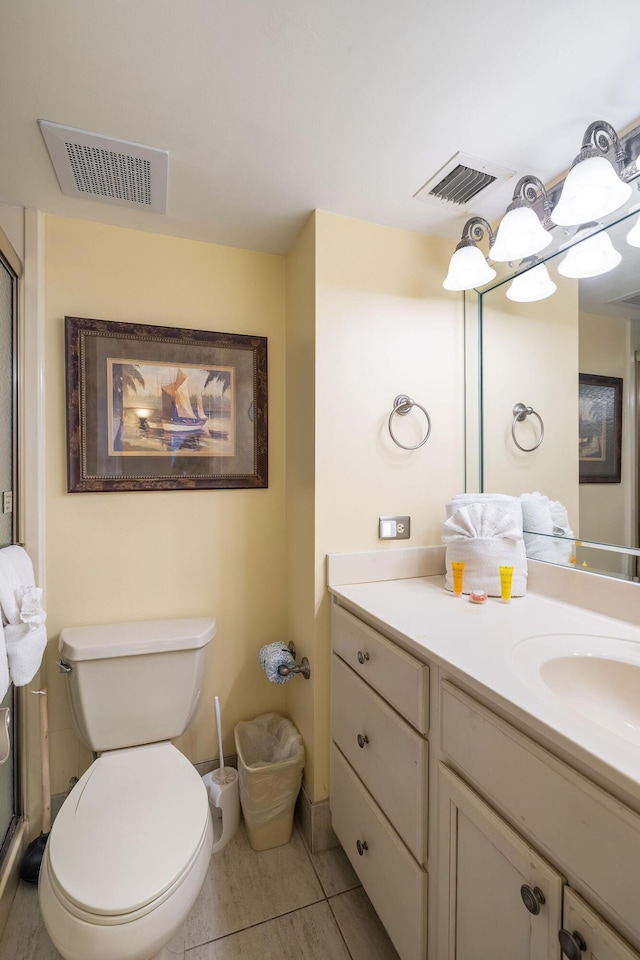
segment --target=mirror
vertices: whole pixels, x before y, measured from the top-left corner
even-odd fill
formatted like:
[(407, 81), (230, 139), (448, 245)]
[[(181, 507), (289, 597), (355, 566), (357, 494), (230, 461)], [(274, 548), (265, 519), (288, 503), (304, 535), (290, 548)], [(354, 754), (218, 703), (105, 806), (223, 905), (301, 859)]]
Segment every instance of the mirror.
[[(477, 325), (478, 383), (467, 410), (469, 424), (474, 425), (473, 402), (477, 397), (477, 490), (517, 495), (539, 493), (543, 497), (530, 500), (525, 515), (525, 531), (538, 536), (525, 535), (528, 556), (577, 566), (632, 579), (638, 574), (638, 385), (640, 381), (640, 248), (629, 245), (625, 238), (640, 216), (635, 189), (627, 211), (618, 212), (604, 230), (623, 259), (614, 269), (598, 277), (578, 280), (565, 278), (557, 270), (572, 239), (560, 228), (554, 229), (554, 251), (543, 259), (557, 290), (550, 298), (529, 303), (514, 302), (506, 296), (513, 275), (500, 277), (477, 295), (477, 318), (472, 314), (470, 294), (466, 301), (468, 343)], [(519, 420), (513, 416), (517, 402), (534, 411)], [(549, 500), (557, 505), (549, 522)], [(468, 477), (468, 490), (474, 489), (473, 477)], [(558, 504), (567, 512), (558, 518)], [(470, 461), (475, 457), (470, 443)]]

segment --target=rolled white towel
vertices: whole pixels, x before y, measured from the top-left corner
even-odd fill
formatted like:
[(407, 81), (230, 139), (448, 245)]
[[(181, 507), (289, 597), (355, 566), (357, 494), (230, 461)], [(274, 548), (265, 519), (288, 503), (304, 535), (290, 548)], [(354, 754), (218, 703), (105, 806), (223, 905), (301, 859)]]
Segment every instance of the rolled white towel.
[(35, 587), (35, 581), (32, 563), (25, 549), (16, 544), (0, 549), (0, 606), (6, 623), (17, 624), (22, 622), (21, 611), (24, 590), (29, 587)]
[(269, 681), (279, 684), (287, 683), (295, 674), (290, 674), (283, 676), (278, 672), (278, 668), (283, 665), (291, 668), (295, 666), (295, 661), (291, 653), (286, 645), (279, 642), (275, 642), (262, 647), (259, 652), (259, 661)]
[(522, 510), (519, 498), (504, 494), (482, 493), (455, 494), (445, 507), (447, 519), (462, 507), (474, 504), (498, 506), (505, 513), (509, 514), (522, 532)]
[(0, 701), (4, 698), (9, 688), (10, 681), (6, 643), (4, 632), (7, 628), (2, 626), (0, 621)]
[(446, 545), (446, 567), (445, 588), (453, 590), (452, 566), (453, 561), (463, 561), (465, 565), (463, 579), (463, 594), (481, 590), (492, 596), (501, 596), (499, 566), (513, 566), (512, 597), (526, 594), (527, 564), (521, 526), (521, 511), (519, 506), (516, 512), (510, 502), (506, 512), (498, 499), (488, 499), (483, 502), (470, 503), (462, 506), (444, 522), (443, 539)]
[(521, 495), (525, 547), (528, 558), (569, 565), (574, 549), (573, 532), (570, 527), (567, 510), (560, 501), (554, 501), (538, 492)]

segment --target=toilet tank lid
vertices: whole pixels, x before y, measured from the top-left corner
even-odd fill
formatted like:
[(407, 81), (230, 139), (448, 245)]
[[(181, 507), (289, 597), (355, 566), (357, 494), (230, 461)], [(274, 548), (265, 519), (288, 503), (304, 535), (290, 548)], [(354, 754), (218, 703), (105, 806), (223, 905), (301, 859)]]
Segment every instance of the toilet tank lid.
[(204, 647), (216, 634), (216, 618), (184, 618), (178, 619), (132, 622), (65, 628), (61, 631), (58, 648), (63, 658), (73, 661), (100, 659), (193, 649)]

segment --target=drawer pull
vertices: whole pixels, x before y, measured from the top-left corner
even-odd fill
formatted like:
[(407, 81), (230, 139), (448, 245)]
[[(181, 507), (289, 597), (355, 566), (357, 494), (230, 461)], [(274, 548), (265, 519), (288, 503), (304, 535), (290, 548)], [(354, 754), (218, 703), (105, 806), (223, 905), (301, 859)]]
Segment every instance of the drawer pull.
[(545, 897), (539, 887), (532, 888), (527, 885), (522, 885), (520, 889), (520, 894), (526, 908), (532, 915), (539, 915), (541, 905), (545, 903)]
[(587, 947), (586, 943), (580, 934), (575, 930), (572, 936), (566, 929), (561, 929), (558, 934), (558, 938), (560, 943), (563, 954), (570, 960), (581, 960), (581, 953), (586, 951)]
[(363, 856), (365, 851), (368, 850), (368, 845), (366, 841), (357, 840), (356, 844), (358, 855)]
[(359, 733), (357, 736), (358, 745), (361, 749), (365, 747), (365, 745), (369, 743), (369, 739), (367, 735), (363, 735)]
[(369, 661), (370, 657), (368, 652), (364, 652), (360, 649), (357, 653), (357, 657), (358, 661), (361, 665), (368, 661)]

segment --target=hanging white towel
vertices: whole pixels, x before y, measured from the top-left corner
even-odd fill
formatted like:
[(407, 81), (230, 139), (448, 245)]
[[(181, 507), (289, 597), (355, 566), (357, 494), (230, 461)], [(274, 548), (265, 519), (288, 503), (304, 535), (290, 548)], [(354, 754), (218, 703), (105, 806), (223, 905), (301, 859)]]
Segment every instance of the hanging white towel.
[[(466, 502), (448, 517), (443, 526), (443, 541), (446, 545), (446, 569), (445, 588), (453, 590), (452, 561), (463, 561), (465, 565), (463, 579), (463, 593), (467, 594), (473, 591), (483, 591), (492, 596), (501, 596), (499, 566), (513, 566), (512, 597), (526, 594), (527, 564), (522, 533), (522, 515), (517, 498), (487, 496), (478, 502)], [(513, 509), (512, 499), (516, 502), (517, 510)], [(461, 502), (463, 497), (457, 497), (456, 501)]]
[(42, 589), (35, 586), (33, 567), (29, 556), (21, 546), (13, 545), (0, 550), (0, 606), (6, 625), (4, 629), (4, 642), (10, 679), (18, 687), (30, 682), (40, 666), (47, 641), (45, 624), (46, 614), (41, 604)]
[(2, 624), (0, 622), (0, 702), (4, 697), (8, 690), (10, 681), (8, 664), (8, 660), (5, 642), (4, 631)]

